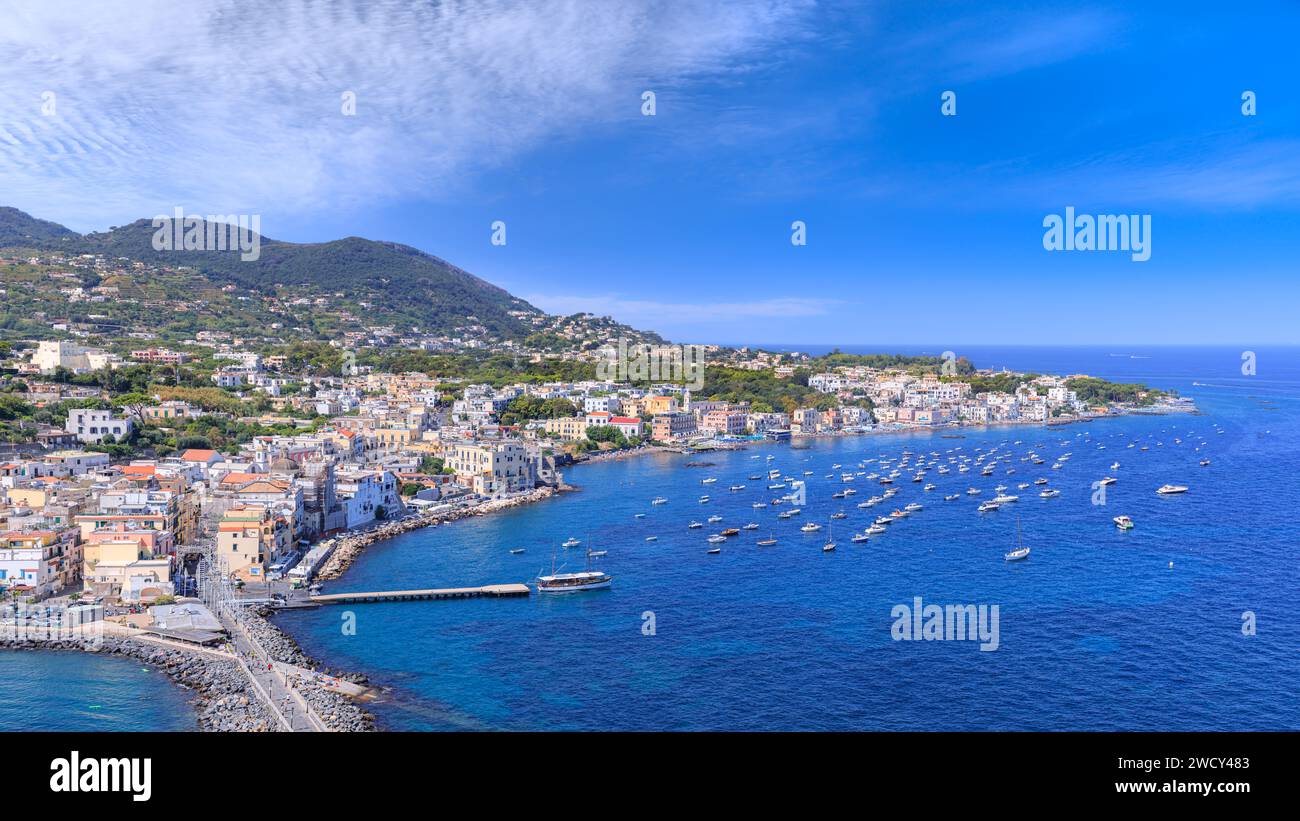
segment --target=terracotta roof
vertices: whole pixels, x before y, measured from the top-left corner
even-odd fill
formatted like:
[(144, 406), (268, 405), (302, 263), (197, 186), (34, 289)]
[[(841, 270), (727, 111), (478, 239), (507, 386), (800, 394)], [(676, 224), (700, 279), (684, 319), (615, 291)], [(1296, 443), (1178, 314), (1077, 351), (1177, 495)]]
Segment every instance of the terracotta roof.
[(221, 481), (222, 485), (230, 484), (232, 485), (245, 483), (265, 478), (265, 474), (260, 474), (232, 471), (224, 476)]
[(183, 461), (192, 461), (205, 462), (210, 461), (213, 457), (218, 455), (215, 450), (207, 449), (188, 449), (181, 454), (180, 459)]

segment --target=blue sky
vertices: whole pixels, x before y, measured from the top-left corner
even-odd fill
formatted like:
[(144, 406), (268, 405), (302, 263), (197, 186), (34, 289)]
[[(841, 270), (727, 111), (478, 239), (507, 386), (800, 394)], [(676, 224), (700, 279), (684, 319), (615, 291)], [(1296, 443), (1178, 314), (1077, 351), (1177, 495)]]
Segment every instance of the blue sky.
[[(291, 2), (253, 6), (237, 2), (59, 5), (18, 0), (0, 34), (0, 174), (0, 201), (86, 231), (171, 211), (260, 214), (267, 236), (305, 242), (354, 235), (404, 242), (437, 254), (555, 313), (589, 309), (684, 341), (852, 344), (1299, 343), (1296, 228), (1300, 194), (1300, 64), (1293, 42), (1300, 6), (1263, 3), (1225, 13), (1219, 4), (962, 3), (484, 2), (453, 4)], [(1082, 213), (1151, 214), (1151, 260), (1135, 264), (1126, 253), (1048, 253), (1042, 247), (1042, 219), (1069, 206)], [(340, 115), (340, 90), (356, 91), (357, 115)], [(793, 220), (807, 223), (808, 245), (790, 245)], [(942, 117), (940, 94), (957, 93), (957, 116)], [(494, 219), (507, 223), (506, 246), (489, 243)], [(1245, 89), (1257, 93), (1257, 116), (1240, 113)], [(655, 117), (640, 114), (644, 90), (657, 94)], [(57, 116), (39, 110), (46, 90), (57, 96)]]

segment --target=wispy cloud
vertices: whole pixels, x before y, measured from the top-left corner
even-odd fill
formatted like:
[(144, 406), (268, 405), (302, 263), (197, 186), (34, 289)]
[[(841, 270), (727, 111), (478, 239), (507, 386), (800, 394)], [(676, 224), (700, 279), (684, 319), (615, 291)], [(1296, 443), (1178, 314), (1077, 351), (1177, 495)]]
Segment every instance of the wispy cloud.
[[(344, 209), (391, 197), (452, 195), (472, 172), (518, 157), (547, 139), (636, 114), (646, 87), (737, 70), (766, 45), (790, 34), (806, 4), (774, 2), (736, 4), (713, 0), (558, 0), (546, 3), (510, 0), (416, 4), (400, 0), (296, 0), (275, 4), (238, 0), (57, 3), (17, 0), (8, 4), (0, 49), (0, 171), (6, 202), (85, 229), (184, 205), (191, 210), (224, 213), (268, 210), (303, 213), (322, 208)], [(341, 94), (356, 94), (356, 117), (341, 114)], [(43, 93), (53, 92), (54, 114), (42, 113)]]
[(894, 45), (883, 50), (882, 54), (899, 72), (922, 71), (929, 77), (943, 76), (951, 82), (969, 82), (1005, 76), (1066, 61), (1093, 51), (1114, 40), (1123, 27), (1123, 19), (1105, 10), (1087, 9), (1065, 13), (1019, 14), (1009, 15), (1003, 11), (957, 17), (945, 24), (932, 27), (903, 38)]

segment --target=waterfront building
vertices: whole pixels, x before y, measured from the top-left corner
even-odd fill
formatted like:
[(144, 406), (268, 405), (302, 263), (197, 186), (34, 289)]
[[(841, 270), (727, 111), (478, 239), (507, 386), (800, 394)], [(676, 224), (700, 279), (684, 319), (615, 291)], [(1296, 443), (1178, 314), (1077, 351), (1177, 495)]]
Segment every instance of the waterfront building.
[(523, 443), (515, 439), (486, 442), (460, 441), (448, 444), (444, 451), (445, 466), (453, 470), (459, 482), (480, 496), (493, 497), (529, 490), (536, 486), (536, 477), (533, 460), (529, 456)]
[(656, 441), (665, 442), (676, 442), (697, 433), (696, 418), (693, 413), (680, 412), (659, 413), (653, 417), (651, 437)]
[(700, 419), (699, 427), (702, 431), (706, 431), (718, 435), (740, 435), (745, 434), (748, 415), (742, 411), (729, 409), (724, 403), (723, 406), (714, 408), (703, 413)]

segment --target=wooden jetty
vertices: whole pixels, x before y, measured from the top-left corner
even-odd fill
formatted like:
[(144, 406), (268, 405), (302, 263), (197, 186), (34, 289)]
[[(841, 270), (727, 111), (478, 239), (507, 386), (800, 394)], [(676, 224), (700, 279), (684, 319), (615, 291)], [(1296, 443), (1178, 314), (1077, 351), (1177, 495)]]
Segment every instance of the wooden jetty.
[(311, 595), (309, 600), (318, 604), (340, 604), (472, 598), (487, 597), (491, 598), (526, 597), (530, 595), (530, 588), (524, 584), (500, 584), (478, 587), (387, 591), (363, 592), (351, 592)]

